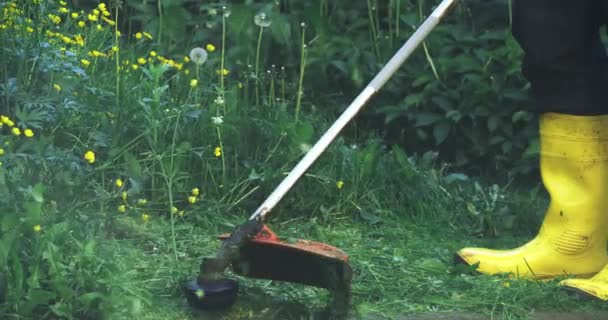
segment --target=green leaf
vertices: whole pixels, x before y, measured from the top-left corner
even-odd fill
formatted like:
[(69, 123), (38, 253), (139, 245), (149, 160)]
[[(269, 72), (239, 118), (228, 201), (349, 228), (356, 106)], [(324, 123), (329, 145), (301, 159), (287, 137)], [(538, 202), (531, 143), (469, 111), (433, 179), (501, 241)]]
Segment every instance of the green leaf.
[(415, 116), (415, 126), (417, 127), (426, 126), (432, 124), (433, 124), (439, 121), (444, 118), (441, 115), (433, 113), (426, 112), (422, 112)]
[(300, 122), (296, 124), (291, 128), (291, 135), (292, 141), (298, 145), (305, 143), (309, 143), (311, 141), (314, 134), (314, 128), (312, 124), (305, 122)]
[(444, 142), (448, 136), (450, 132), (451, 128), (451, 123), (447, 121), (441, 121), (434, 126), (433, 130), (433, 134), (435, 139), (436, 145), (438, 145)]
[(137, 180), (141, 180), (143, 175), (142, 167), (137, 159), (132, 153), (128, 152), (124, 153), (124, 160), (126, 164), (126, 169), (128, 176), (133, 178)]
[(499, 127), (500, 123), (500, 118), (497, 116), (493, 115), (489, 117), (487, 123), (488, 130), (491, 132), (493, 132)]
[(383, 222), (383, 220), (378, 216), (369, 212), (370, 211), (364, 210), (360, 210), (359, 213), (360, 217), (367, 223), (370, 225), (375, 225)]
[(28, 223), (33, 225), (40, 222), (42, 213), (42, 203), (38, 202), (35, 202), (29, 201), (24, 203), (24, 207), (26, 215), (28, 219)]
[(464, 174), (460, 173), (453, 173), (444, 177), (443, 179), (445, 183), (450, 184), (457, 181), (464, 181), (468, 180), (468, 176)]
[(415, 173), (415, 171), (405, 152), (398, 146), (394, 146), (392, 149), (392, 153), (394, 157), (402, 172), (405, 174), (406, 178), (411, 178)]
[(37, 183), (32, 189), (30, 193), (35, 202), (41, 203), (44, 201), (44, 197), (43, 196), (45, 189), (44, 185), (40, 183)]

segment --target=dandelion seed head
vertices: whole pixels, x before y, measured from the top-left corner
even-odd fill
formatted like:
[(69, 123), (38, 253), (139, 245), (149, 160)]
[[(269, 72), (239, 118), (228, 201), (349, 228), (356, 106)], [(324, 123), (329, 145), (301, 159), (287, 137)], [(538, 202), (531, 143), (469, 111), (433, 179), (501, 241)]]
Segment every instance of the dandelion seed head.
[(268, 27), (271, 25), (271, 21), (264, 12), (258, 12), (254, 17), (254, 23), (258, 26), (264, 28), (264, 27)]
[(202, 48), (198, 47), (193, 49), (192, 49), (189, 55), (190, 58), (193, 63), (197, 65), (201, 65), (207, 61), (208, 55), (207, 51)]

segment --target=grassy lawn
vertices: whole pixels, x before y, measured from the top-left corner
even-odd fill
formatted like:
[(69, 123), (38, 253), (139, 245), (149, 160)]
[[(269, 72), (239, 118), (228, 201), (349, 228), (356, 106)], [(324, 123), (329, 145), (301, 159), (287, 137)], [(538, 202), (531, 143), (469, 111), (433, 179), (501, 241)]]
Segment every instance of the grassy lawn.
[[(357, 15), (337, 1), (288, 1), (228, 3), (216, 0), (193, 8), (191, 1), (123, 2), (83, 1), (80, 8), (64, 0), (0, 1), (0, 282), (0, 319), (314, 319), (330, 298), (325, 290), (286, 283), (240, 278), (239, 300), (230, 310), (206, 314), (187, 305), (181, 286), (197, 274), (202, 256), (214, 255), (219, 246), (218, 235), (235, 230), (270, 193), (335, 120), (348, 101), (391, 55), (393, 47), (407, 38), (432, 4), (416, 1), (360, 2)], [(506, 19), (490, 33), (470, 19), (469, 7), (461, 6), (451, 23), (440, 29), (376, 99), (374, 108), (346, 128), (282, 201), (267, 222), (279, 236), (323, 241), (347, 252), (354, 272), (352, 319), (524, 319), (544, 311), (563, 313), (608, 310), (607, 304), (575, 299), (556, 289), (557, 282), (519, 281), (505, 276), (485, 277), (452, 264), (453, 254), (463, 246), (513, 247), (527, 241), (536, 231), (547, 200), (536, 181), (513, 188), (513, 181), (534, 171), (532, 160), (538, 153), (534, 115), (521, 110), (527, 88), (519, 72), (519, 48), (507, 35)]]
[[(438, 317), (445, 312), (463, 312), (495, 319), (525, 319), (530, 315), (544, 311), (595, 311), (607, 309), (605, 304), (576, 299), (557, 289), (557, 280), (545, 282), (526, 280), (515, 280), (505, 276), (488, 277), (468, 274), (465, 269), (455, 268), (452, 264), (453, 253), (462, 246), (475, 245), (506, 248), (525, 241), (526, 237), (503, 237), (495, 239), (477, 239), (466, 234), (466, 229), (453, 226), (437, 212), (431, 220), (405, 218), (395, 212), (382, 217), (382, 221), (373, 226), (353, 216), (338, 215), (324, 220), (301, 218), (292, 218), (284, 221), (278, 216), (270, 225), (280, 236), (297, 237), (322, 241), (341, 248), (349, 254), (354, 272), (352, 318), (357, 319), (394, 319), (399, 317), (434, 314)], [(208, 219), (208, 225), (185, 224), (179, 228), (177, 244), (179, 260), (176, 264), (169, 243), (169, 224), (160, 220), (145, 226), (123, 224), (126, 238), (110, 240), (105, 245), (115, 248), (119, 266), (123, 264), (125, 273), (117, 273), (116, 283), (122, 283), (126, 292), (149, 292), (141, 297), (147, 304), (141, 311), (141, 319), (309, 319), (328, 302), (327, 292), (320, 289), (286, 283), (240, 278), (241, 289), (236, 305), (224, 312), (204, 313), (194, 310), (188, 306), (180, 290), (180, 284), (195, 275), (198, 269), (200, 256), (214, 253), (219, 244), (214, 235), (232, 230), (227, 226), (241, 222), (237, 217), (217, 216)]]

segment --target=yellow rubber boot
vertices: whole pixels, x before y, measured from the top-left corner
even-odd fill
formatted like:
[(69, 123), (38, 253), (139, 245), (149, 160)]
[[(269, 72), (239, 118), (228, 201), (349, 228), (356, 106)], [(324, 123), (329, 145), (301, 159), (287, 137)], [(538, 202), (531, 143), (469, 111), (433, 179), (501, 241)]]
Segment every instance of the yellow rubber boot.
[(465, 248), (457, 252), (456, 260), (462, 263), (473, 265), (479, 262), (478, 271), (485, 274), (510, 273), (518, 277), (544, 279), (562, 275), (590, 276), (600, 271), (608, 262), (606, 251), (606, 242), (608, 235), (608, 116), (575, 116), (551, 113), (540, 115), (540, 138), (541, 146), (540, 163), (542, 180), (551, 198), (550, 204), (539, 232), (534, 239), (520, 247), (509, 250), (495, 250), (480, 248)]
[(601, 271), (590, 279), (569, 279), (561, 281), (559, 285), (565, 288), (579, 293), (588, 296), (606, 301), (608, 301), (608, 266)]

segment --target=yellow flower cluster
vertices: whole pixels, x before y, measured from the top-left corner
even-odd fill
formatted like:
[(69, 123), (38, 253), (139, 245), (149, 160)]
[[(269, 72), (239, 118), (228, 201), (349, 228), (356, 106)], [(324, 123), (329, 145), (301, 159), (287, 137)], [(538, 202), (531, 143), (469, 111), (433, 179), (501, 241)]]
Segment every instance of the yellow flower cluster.
[(14, 2), (7, 6), (2, 9), (2, 14), (0, 17), (0, 31), (9, 29), (13, 29), (17, 28), (17, 21), (21, 18), (23, 14), (23, 9), (22, 11)]
[(96, 160), (96, 157), (94, 151), (90, 150), (89, 150), (85, 152), (83, 157), (89, 164), (93, 164)]
[(198, 188), (194, 188), (191, 190), (191, 194), (188, 198), (188, 202), (191, 204), (195, 204), (197, 201), (200, 194), (200, 189)]
[(5, 115), (0, 115), (0, 128), (6, 127), (10, 128), (10, 132), (15, 136), (19, 136), (23, 135), (28, 138), (32, 138), (34, 135), (34, 131), (31, 129), (27, 128), (22, 131), (21, 128), (20, 128), (16, 126), (14, 121), (7, 116)]
[(107, 57), (108, 55), (108, 54), (95, 50), (93, 50), (88, 52), (88, 55), (92, 57)]
[(164, 57), (152, 50), (149, 52), (147, 57), (145, 56), (137, 58), (136, 61), (131, 64), (131, 68), (134, 70), (139, 70), (139, 66), (136, 65), (144, 66), (143, 65), (157, 61), (160, 63), (167, 65), (172, 68), (177, 69), (175, 70), (180, 71), (184, 68), (184, 63), (176, 62), (175, 60)]

